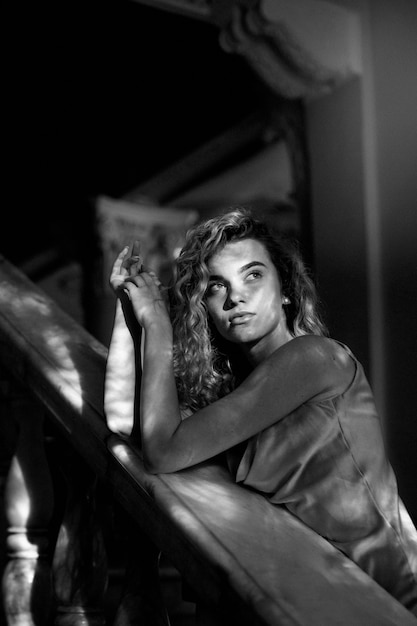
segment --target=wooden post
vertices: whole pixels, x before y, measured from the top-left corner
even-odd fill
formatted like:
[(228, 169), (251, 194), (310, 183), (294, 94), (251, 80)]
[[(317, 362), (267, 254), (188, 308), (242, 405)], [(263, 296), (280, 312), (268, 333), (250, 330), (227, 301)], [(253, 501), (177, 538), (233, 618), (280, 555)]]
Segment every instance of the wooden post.
[(0, 423), (1, 436), (3, 443), (7, 442), (9, 448), (4, 450), (5, 455), (9, 454), (10, 463), (4, 486), (4, 499), (6, 534), (6, 554), (7, 560), (2, 579), (5, 618), (9, 626), (46, 626), (49, 622), (51, 611), (52, 590), (50, 568), (48, 557), (49, 541), (49, 527), (52, 517), (54, 503), (53, 490), (49, 469), (45, 453), (43, 435), (43, 410), (38, 404), (13, 382), (5, 380), (1, 382), (3, 390), (7, 390), (7, 397), (1, 400), (4, 410)]
[(58, 535), (53, 564), (54, 582), (57, 607), (55, 626), (104, 626), (104, 595), (107, 584), (107, 559), (102, 530), (96, 504), (96, 476), (76, 452), (68, 447), (60, 449), (60, 462), (67, 484), (67, 501), (63, 521)]

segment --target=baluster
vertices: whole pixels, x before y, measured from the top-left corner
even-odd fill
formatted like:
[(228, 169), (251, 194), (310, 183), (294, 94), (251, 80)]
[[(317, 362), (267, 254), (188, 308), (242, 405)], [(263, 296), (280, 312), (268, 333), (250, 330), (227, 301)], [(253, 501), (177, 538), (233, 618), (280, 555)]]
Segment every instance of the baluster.
[(126, 558), (126, 566), (124, 587), (121, 600), (115, 617), (114, 626), (138, 626), (139, 624), (157, 626), (169, 626), (169, 620), (161, 590), (159, 571), (159, 559), (160, 553), (158, 549), (133, 521), (121, 511), (119, 520), (124, 538)]
[(104, 544), (103, 535), (96, 504), (96, 477), (83, 460), (66, 445), (60, 453), (60, 462), (67, 484), (67, 502), (61, 527), (58, 536), (53, 563), (54, 583), (57, 606), (55, 626), (101, 626), (105, 625), (104, 610), (104, 595), (107, 584), (107, 560)]
[(8, 626), (44, 626), (50, 622), (52, 594), (51, 575), (48, 550), (49, 546), (49, 526), (52, 518), (54, 502), (53, 489), (49, 468), (45, 453), (43, 431), (44, 410), (13, 381), (2, 381), (3, 390), (8, 388), (7, 396), (2, 403), (5, 409), (1, 422), (3, 446), (8, 441), (11, 460), (5, 482), (4, 493), (7, 562), (2, 579), (4, 610)]

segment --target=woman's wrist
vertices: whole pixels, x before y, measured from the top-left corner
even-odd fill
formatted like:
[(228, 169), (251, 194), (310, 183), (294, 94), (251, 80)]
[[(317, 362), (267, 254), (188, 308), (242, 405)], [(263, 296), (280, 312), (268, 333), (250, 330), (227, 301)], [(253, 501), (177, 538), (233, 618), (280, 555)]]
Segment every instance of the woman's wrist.
[(156, 335), (160, 334), (161, 336), (170, 339), (172, 342), (173, 332), (172, 325), (168, 315), (165, 320), (157, 319), (151, 320), (144, 325), (144, 329), (148, 335)]
[(165, 316), (157, 316), (145, 323), (143, 327), (145, 331), (147, 339), (149, 339), (152, 343), (165, 344), (171, 349), (173, 342), (173, 331), (171, 322), (167, 313)]

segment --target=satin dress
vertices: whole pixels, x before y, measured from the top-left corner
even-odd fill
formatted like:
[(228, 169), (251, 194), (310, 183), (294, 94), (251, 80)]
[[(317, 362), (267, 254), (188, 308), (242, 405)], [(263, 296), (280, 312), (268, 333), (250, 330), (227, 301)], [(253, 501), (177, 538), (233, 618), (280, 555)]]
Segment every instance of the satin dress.
[(355, 363), (355, 376), (349, 387), (343, 394), (318, 396), (268, 428), (228, 452), (228, 465), (236, 482), (262, 493), (274, 504), (284, 505), (293, 514), (343, 552), (377, 582), (411, 611), (417, 615), (417, 532), (398, 494), (396, 479), (386, 457), (380, 424), (376, 411), (372, 393), (362, 367), (347, 347), (342, 344)]

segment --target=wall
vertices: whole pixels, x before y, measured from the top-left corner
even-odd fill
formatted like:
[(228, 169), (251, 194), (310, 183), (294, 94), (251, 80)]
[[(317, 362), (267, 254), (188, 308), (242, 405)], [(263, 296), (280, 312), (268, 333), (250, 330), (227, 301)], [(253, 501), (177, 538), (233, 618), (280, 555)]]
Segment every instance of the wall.
[(415, 487), (417, 447), (416, 322), (417, 286), (416, 268), (417, 212), (417, 86), (417, 4), (412, 0), (371, 0), (367, 2), (341, 1), (337, 2), (359, 12), (361, 17), (363, 74), (327, 97), (307, 104), (307, 122), (312, 173), (313, 229), (317, 276), (329, 315), (329, 323), (333, 336), (348, 343), (363, 362), (375, 392), (378, 407), (384, 420), (389, 451), (398, 478), (400, 491), (413, 517), (417, 520), (417, 496)]
[(371, 19), (373, 40), (375, 99), (375, 115), (381, 238), (382, 297), (384, 312), (384, 332), (386, 377), (386, 408), (389, 439), (398, 474), (401, 479), (405, 497), (417, 499), (417, 330), (417, 135), (417, 3), (413, 0), (374, 0), (371, 9)]

